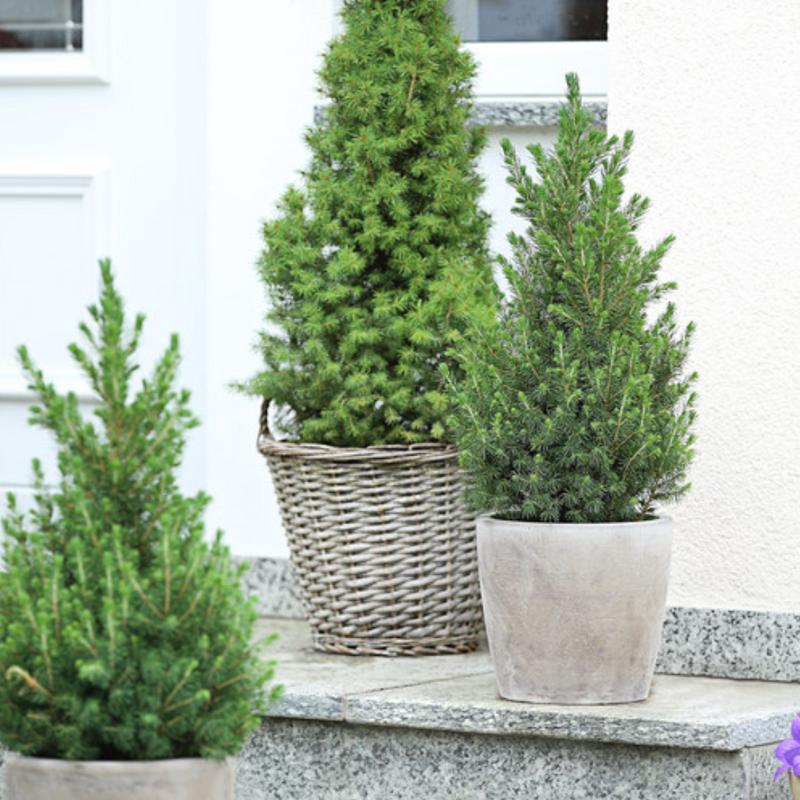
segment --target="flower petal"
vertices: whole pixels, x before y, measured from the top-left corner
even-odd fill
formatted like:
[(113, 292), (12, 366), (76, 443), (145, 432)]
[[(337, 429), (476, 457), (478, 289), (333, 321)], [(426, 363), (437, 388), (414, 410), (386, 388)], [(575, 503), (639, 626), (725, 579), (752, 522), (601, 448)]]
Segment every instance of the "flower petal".
[(779, 777), (781, 775), (788, 770), (789, 766), (788, 764), (784, 764), (778, 769), (774, 775), (774, 776), (773, 780), (776, 781)]
[(775, 757), (782, 761), (789, 763), (800, 753), (800, 743), (799, 743), (792, 739), (785, 739), (776, 746), (775, 753)]
[(791, 734), (793, 739), (799, 743), (800, 743), (800, 713), (793, 718), (791, 725)]

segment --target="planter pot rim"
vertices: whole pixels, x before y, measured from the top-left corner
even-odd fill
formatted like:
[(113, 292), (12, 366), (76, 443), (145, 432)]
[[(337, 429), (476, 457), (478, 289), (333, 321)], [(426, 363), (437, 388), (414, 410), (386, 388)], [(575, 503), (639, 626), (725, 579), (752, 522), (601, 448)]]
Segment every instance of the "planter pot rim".
[(45, 758), (10, 752), (6, 754), (6, 796), (11, 800), (87, 800), (93, 798), (110, 800), (234, 800), (235, 788), (236, 760), (233, 756), (213, 760), (200, 757), (114, 761)]
[(486, 513), (477, 517), (478, 522), (485, 526), (488, 525), (493, 526), (504, 525), (542, 529), (565, 530), (578, 531), (582, 529), (598, 531), (611, 530), (617, 530), (623, 527), (652, 527), (672, 523), (672, 517), (661, 515), (644, 520), (613, 522), (586, 522), (580, 523), (513, 520), (501, 518), (492, 513)]
[(73, 760), (61, 758), (52, 758), (26, 755), (8, 750), (3, 757), (6, 763), (17, 761), (21, 764), (27, 761), (35, 761), (43, 766), (68, 764), (77, 766), (84, 765), (96, 771), (106, 771), (121, 772), (126, 766), (139, 770), (144, 766), (148, 766), (156, 770), (159, 766), (168, 769), (184, 764), (197, 764), (197, 762), (204, 762), (212, 764), (234, 761), (236, 757), (230, 756), (220, 759), (204, 758), (200, 756), (194, 757), (162, 759), (138, 760)]

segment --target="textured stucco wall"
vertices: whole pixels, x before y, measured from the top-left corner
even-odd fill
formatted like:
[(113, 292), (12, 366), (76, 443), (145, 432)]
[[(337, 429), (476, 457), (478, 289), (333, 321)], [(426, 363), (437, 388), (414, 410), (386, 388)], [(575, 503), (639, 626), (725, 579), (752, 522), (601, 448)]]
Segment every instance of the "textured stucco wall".
[(670, 604), (800, 612), (800, 203), (800, 4), (795, 0), (774, 0), (767, 5), (746, 0), (666, 3), (661, 0), (610, 0), (610, 58), (609, 129), (618, 133), (630, 127), (637, 136), (627, 187), (650, 197), (653, 205), (642, 236), (650, 240), (672, 231), (678, 239), (664, 266), (664, 277), (679, 281), (676, 301), (683, 320), (694, 319), (698, 327), (691, 365), (700, 372), (697, 457), (692, 470), (693, 493), (671, 512), (677, 522)]

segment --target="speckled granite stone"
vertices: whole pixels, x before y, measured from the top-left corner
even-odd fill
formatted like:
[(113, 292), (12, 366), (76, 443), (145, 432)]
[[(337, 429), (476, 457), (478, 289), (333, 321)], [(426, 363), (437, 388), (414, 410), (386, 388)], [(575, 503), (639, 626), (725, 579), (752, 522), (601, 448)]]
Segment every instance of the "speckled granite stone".
[[(800, 614), (680, 607), (667, 608), (656, 673), (794, 682), (800, 680)], [(260, 596), (260, 610), (263, 615), (302, 619), (303, 613), (299, 594), (289, 559), (250, 559), (251, 568), (246, 580), (247, 591)]]
[(258, 621), (258, 636), (277, 630), (283, 637), (265, 654), (278, 660), (276, 679), (285, 684), (285, 697), (244, 748), (238, 760), (236, 800), (510, 800), (519, 799), (560, 800), (591, 798), (622, 800), (772, 800), (788, 797), (786, 783), (772, 784), (774, 742), (786, 737), (792, 716), (800, 704), (800, 685), (678, 676), (657, 676), (647, 702), (614, 706), (538, 706), (499, 700), (486, 647), (472, 654), (414, 659), (336, 656), (311, 650), (307, 622), (292, 619), (271, 618)]
[[(491, 127), (553, 127), (558, 125), (559, 111), (563, 104), (559, 101), (540, 101), (536, 102), (476, 102), (470, 122), (475, 125), (483, 125)], [(584, 102), (585, 107), (593, 113), (595, 124), (605, 126), (607, 119), (607, 102)]]
[[(409, 659), (401, 658), (393, 659), (332, 655), (311, 649), (307, 625), (286, 620), (261, 620), (261, 625), (278, 631), (281, 638), (269, 652), (269, 656), (277, 660), (275, 680), (284, 686), (284, 697), (272, 711), (273, 716), (325, 720), (345, 720), (349, 699), (354, 696), (426, 684), (434, 679), (447, 681), (482, 672), (490, 676), (492, 668), (488, 653)], [(302, 637), (297, 634), (301, 626), (304, 633)]]
[(344, 717), (348, 722), (491, 734), (521, 734), (549, 738), (732, 751), (773, 742), (786, 737), (792, 717), (800, 703), (800, 689), (786, 684), (730, 681), (717, 679), (659, 676), (654, 680), (650, 697), (644, 702), (602, 706), (558, 706), (508, 702), (497, 697), (493, 674), (461, 677), (375, 693), (348, 695)]
[[(507, 102), (489, 101), (476, 103), (469, 124), (493, 127), (555, 127), (558, 123), (558, 116), (562, 103), (556, 99), (552, 101), (527, 101)], [(584, 102), (585, 107), (593, 112), (595, 124), (606, 126), (607, 116), (607, 103), (603, 101), (591, 102)], [(314, 111), (314, 123), (318, 124), (324, 120), (325, 106), (315, 106)]]
[(236, 800), (524, 800), (778, 800), (787, 796), (785, 783), (773, 784), (768, 747), (729, 753), (685, 749), (637, 747), (512, 736), (496, 736), (322, 723), (275, 719), (266, 721), (241, 755)]
[(699, 675), (780, 681), (800, 681), (800, 614), (674, 607), (667, 610), (656, 670), (663, 673)]
[(343, 743), (343, 726), (325, 722), (299, 723), (289, 721), (269, 720), (255, 732), (238, 757), (236, 781), (235, 800), (317, 800), (348, 797), (348, 785), (349, 777)]
[(294, 618), (303, 618), (303, 610), (299, 592), (290, 561), (286, 559), (233, 557), (235, 564), (248, 563), (248, 569), (243, 578), (243, 587), (247, 595), (256, 595), (258, 599), (258, 610), (260, 615)]
[(308, 626), (299, 620), (264, 620), (286, 634), (284, 651), (273, 654), (279, 660), (275, 679), (285, 685), (285, 697), (272, 712), (273, 717), (337, 721), (359, 725), (493, 735), (524, 735), (534, 738), (558, 738), (609, 743), (731, 751), (775, 743), (787, 735), (793, 715), (800, 706), (800, 686), (791, 683), (735, 680), (668, 675), (656, 676), (648, 699), (643, 702), (601, 706), (573, 706), (520, 703), (499, 699), (489, 655), (484, 648), (473, 654), (415, 659), (336, 656), (308, 651), (297, 633)]
[[(784, 800), (789, 797), (785, 781), (771, 782), (776, 763), (771, 747), (753, 748), (734, 753), (590, 744), (512, 736), (500, 737), (337, 725), (333, 723), (270, 719), (251, 738), (237, 760), (235, 800), (427, 800), (652, 800)], [(5, 798), (4, 774), (0, 765), (0, 800)]]

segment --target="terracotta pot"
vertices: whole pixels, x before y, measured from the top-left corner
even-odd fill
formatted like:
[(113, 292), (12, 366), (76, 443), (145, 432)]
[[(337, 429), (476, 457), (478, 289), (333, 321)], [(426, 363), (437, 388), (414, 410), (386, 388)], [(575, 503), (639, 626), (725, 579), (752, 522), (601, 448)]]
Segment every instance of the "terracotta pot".
[(671, 519), (664, 518), (632, 523), (594, 524), (561, 524), (510, 522), (483, 515), (477, 522), (478, 557), (486, 627), (500, 695), (506, 699), (539, 703), (594, 704), (634, 702), (648, 697), (663, 625), (671, 549)]
[(7, 800), (234, 800), (235, 760), (174, 759), (143, 762), (97, 761), (73, 761), (27, 757), (14, 753), (5, 753)]

